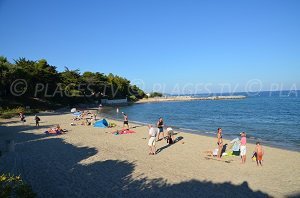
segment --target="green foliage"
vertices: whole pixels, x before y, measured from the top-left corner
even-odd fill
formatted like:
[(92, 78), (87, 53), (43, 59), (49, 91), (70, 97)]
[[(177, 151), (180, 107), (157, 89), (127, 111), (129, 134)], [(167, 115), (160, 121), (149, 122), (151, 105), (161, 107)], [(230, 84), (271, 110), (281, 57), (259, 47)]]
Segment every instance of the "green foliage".
[(150, 97), (149, 95), (150, 98), (157, 97), (161, 97), (164, 95), (161, 93), (157, 92), (154, 92), (150, 93)]
[[(135, 85), (131, 85), (129, 80), (121, 76), (110, 74), (106, 75), (99, 72), (92, 72), (88, 71), (81, 73), (78, 69), (74, 70), (70, 70), (67, 66), (63, 72), (58, 72), (55, 66), (50, 65), (44, 58), (36, 61), (29, 60), (25, 58), (21, 58), (14, 60), (14, 64), (9, 62), (6, 57), (0, 56), (0, 96), (7, 101), (18, 100), (18, 102), (26, 106), (25, 101), (29, 101), (31, 99), (35, 99), (39, 101), (47, 101), (44, 103), (64, 105), (72, 105), (77, 103), (90, 102), (92, 103), (103, 98), (112, 99), (128, 98), (129, 100), (134, 101), (145, 97), (145, 92)], [(26, 92), (20, 97), (11, 93), (11, 86), (14, 81), (20, 79), (26, 80), (27, 86)], [(9, 117), (8, 113), (4, 113), (3, 117)], [(0, 99), (0, 106), (4, 106), (2, 105)]]
[(20, 112), (22, 112), (26, 114), (35, 114), (39, 111), (36, 109), (26, 109), (22, 107), (18, 107), (14, 108), (9, 108), (1, 110), (0, 111), (0, 118), (7, 119), (14, 117), (19, 115)]
[(132, 95), (129, 97), (130, 102), (131, 101), (137, 101), (137, 100), (136, 96)]
[(0, 175), (0, 197), (8, 197), (27, 198), (32, 198), (36, 197), (36, 195), (33, 191), (31, 187), (22, 180), (20, 176), (15, 176), (8, 174), (4, 174)]

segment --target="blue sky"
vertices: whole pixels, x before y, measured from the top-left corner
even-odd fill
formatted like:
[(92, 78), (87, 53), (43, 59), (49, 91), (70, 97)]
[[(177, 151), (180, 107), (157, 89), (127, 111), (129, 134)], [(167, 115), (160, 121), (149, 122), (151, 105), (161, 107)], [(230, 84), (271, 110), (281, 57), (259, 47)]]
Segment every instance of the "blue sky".
[(104, 73), (113, 73), (126, 77), (147, 91), (152, 90), (166, 92), (205, 92), (236, 91), (282, 89), (300, 89), (300, 1), (296, 0), (253, 0), (249, 1), (233, 0), (208, 0), (204, 1), (196, 0), (112, 0), (100, 1), (51, 0), (47, 1), (35, 0), (0, 0), (0, 55), (4, 55), (11, 61), (19, 57), (24, 57), (34, 60), (44, 58), (52, 65), (56, 65), (61, 72), (66, 66), (73, 70), (78, 68), (82, 71), (98, 71)]

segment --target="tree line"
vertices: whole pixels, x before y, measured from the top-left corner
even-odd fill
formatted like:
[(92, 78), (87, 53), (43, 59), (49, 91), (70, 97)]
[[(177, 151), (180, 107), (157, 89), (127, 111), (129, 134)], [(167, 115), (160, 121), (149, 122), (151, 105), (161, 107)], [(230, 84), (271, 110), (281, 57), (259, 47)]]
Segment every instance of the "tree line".
[(63, 72), (57, 71), (57, 67), (49, 64), (46, 59), (42, 59), (35, 61), (24, 58), (18, 58), (12, 63), (8, 61), (6, 57), (0, 55), (0, 96), (2, 101), (11, 101), (11, 99), (20, 101), (32, 98), (64, 105), (67, 104), (71, 105), (78, 103), (99, 101), (102, 99), (119, 99), (127, 97), (129, 101), (135, 101), (144, 97), (145, 97), (145, 92), (135, 85), (132, 85), (128, 79), (117, 75), (110, 74), (106, 75), (100, 72), (94, 72), (86, 71), (81, 73), (79, 69), (71, 70), (66, 66)]

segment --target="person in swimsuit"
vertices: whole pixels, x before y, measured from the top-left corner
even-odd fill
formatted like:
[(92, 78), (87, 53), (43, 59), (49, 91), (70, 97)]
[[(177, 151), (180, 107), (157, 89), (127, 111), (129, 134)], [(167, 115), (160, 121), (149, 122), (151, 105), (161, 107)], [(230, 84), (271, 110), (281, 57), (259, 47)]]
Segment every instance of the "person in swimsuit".
[(124, 112), (123, 114), (124, 119), (123, 126), (124, 129), (125, 125), (127, 125), (127, 131), (129, 129), (128, 118), (128, 117)]
[(241, 138), (240, 153), (240, 154), (242, 161), (242, 162), (240, 163), (245, 164), (246, 160), (246, 142), (247, 142), (246, 138), (246, 134), (247, 133), (243, 132), (241, 134), (240, 132)]
[(223, 146), (222, 132), (222, 128), (218, 128), (217, 131), (217, 139), (218, 151), (217, 158), (221, 158)]
[(163, 140), (164, 138), (163, 126), (164, 127), (163, 119), (160, 117), (157, 123), (157, 128), (159, 129), (158, 138), (157, 136), (157, 141), (161, 140), (160, 139), (160, 135), (162, 132), (163, 136)]
[(259, 163), (262, 167), (262, 158), (264, 154), (264, 151), (259, 141), (258, 143), (257, 141), (255, 150), (256, 156), (257, 167), (258, 165), (259, 167)]

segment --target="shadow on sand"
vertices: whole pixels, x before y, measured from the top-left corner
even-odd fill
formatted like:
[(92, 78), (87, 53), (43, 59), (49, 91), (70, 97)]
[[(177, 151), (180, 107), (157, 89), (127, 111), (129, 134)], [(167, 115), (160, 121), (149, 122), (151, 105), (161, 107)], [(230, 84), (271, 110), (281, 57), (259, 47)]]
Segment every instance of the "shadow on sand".
[(171, 146), (182, 140), (183, 138), (184, 137), (180, 136), (178, 137), (174, 140), (173, 144), (168, 144), (158, 149), (157, 148), (156, 154), (160, 153), (161, 152), (165, 149), (166, 149)]
[[(240, 185), (236, 185), (229, 183), (213, 183), (209, 181), (190, 180), (176, 184), (170, 184), (165, 180), (161, 178), (153, 179), (147, 178), (142, 175), (136, 178), (133, 174), (135, 167), (134, 162), (111, 160), (91, 162), (94, 155), (101, 155), (101, 150), (99, 151), (94, 148), (76, 146), (67, 143), (62, 139), (58, 137), (54, 138), (41, 139), (39, 135), (29, 134), (23, 134), (28, 136), (27, 141), (16, 146), (17, 160), (18, 172), (13, 172), (16, 174), (21, 174), (26, 181), (30, 183), (39, 197), (189, 197), (268, 197), (268, 194), (258, 191), (253, 191), (248, 185), (246, 181)], [(0, 170), (12, 172), (11, 165), (6, 160), (10, 153), (0, 158)]]

